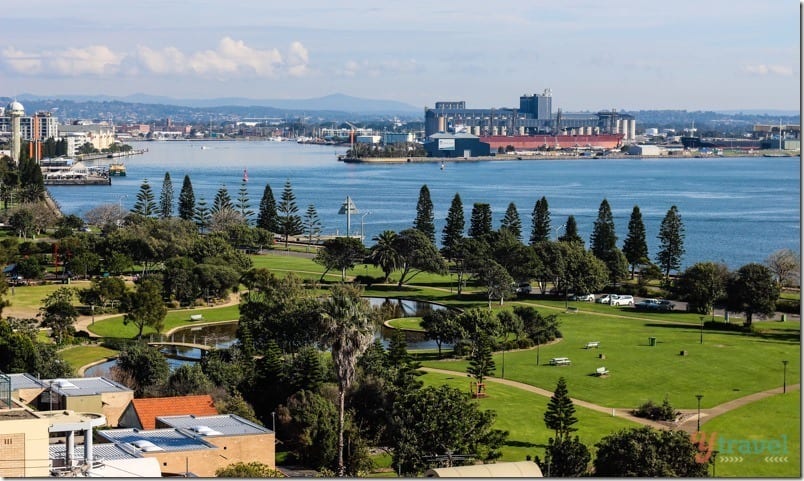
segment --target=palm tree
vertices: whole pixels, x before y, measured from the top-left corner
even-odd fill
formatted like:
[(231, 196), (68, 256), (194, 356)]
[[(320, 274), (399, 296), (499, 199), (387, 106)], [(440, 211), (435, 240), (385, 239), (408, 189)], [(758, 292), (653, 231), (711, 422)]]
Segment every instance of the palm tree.
[(362, 288), (339, 284), (332, 288), (329, 298), (324, 301), (322, 306), (323, 344), (330, 348), (338, 384), (339, 393), (338, 448), (338, 476), (345, 476), (345, 466), (343, 458), (344, 438), (345, 393), (355, 379), (357, 360), (374, 340), (374, 328), (371, 318), (371, 308), (367, 300), (361, 298)]
[(376, 243), (371, 249), (369, 259), (372, 264), (382, 269), (385, 277), (384, 282), (388, 284), (390, 274), (400, 266), (400, 261), (399, 256), (394, 246), (397, 235), (395, 231), (387, 230), (372, 238)]

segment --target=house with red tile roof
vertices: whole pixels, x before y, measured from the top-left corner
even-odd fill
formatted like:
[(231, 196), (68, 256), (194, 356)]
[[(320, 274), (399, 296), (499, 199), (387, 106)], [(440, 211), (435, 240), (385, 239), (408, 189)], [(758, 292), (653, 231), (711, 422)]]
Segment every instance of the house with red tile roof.
[(192, 415), (199, 416), (206, 416), (219, 414), (210, 395), (197, 395), (170, 397), (148, 398), (133, 399), (125, 409), (119, 421), (119, 427), (133, 428), (151, 430), (156, 428), (156, 418), (162, 416)]

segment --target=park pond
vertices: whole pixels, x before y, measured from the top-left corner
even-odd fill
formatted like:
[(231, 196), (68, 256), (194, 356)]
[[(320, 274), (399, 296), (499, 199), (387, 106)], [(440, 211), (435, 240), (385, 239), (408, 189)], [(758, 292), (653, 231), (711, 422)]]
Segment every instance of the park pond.
[[(225, 323), (183, 327), (175, 331), (163, 341), (187, 344), (200, 344), (212, 346), (219, 349), (223, 349), (232, 346), (236, 341), (237, 321)], [(393, 309), (393, 318), (412, 317), (420, 317), (434, 310), (447, 309), (443, 305), (407, 299), (401, 299), (381, 297), (367, 297), (372, 306), (382, 306)], [(183, 346), (169, 346), (162, 349), (172, 370), (181, 365), (190, 362), (196, 362), (201, 359), (202, 352), (199, 348)], [(428, 340), (422, 332), (404, 331), (408, 350), (437, 349), (436, 341)], [(112, 359), (88, 368), (84, 372), (84, 377), (104, 376), (116, 363), (116, 359)], [(383, 326), (378, 326), (375, 336), (387, 347), (391, 334), (393, 330)], [(148, 341), (159, 341), (157, 337), (151, 337)], [(442, 345), (443, 348), (450, 348), (452, 345)]]

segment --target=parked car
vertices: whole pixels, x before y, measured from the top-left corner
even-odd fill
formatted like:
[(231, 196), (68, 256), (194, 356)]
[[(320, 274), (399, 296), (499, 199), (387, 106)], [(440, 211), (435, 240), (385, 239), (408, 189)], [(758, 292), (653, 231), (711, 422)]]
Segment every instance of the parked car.
[(515, 292), (518, 294), (529, 294), (532, 292), (532, 288), (530, 284), (528, 283), (521, 283), (516, 287)]
[(635, 309), (640, 310), (659, 310), (659, 300), (650, 298), (642, 300), (634, 305)]
[(595, 302), (595, 298), (594, 294), (577, 294), (572, 297), (573, 302), (574, 301)]
[(675, 308), (675, 304), (667, 300), (659, 300), (659, 310), (662, 311), (670, 311), (674, 309)]
[(633, 296), (629, 295), (612, 295), (609, 304), (612, 306), (634, 306), (634, 301)]
[(675, 306), (672, 302), (665, 300), (661, 300), (649, 298), (639, 302), (634, 305), (635, 308), (639, 310), (656, 311), (669, 311), (673, 310)]
[(611, 300), (611, 295), (609, 294), (602, 294), (601, 296), (596, 298), (595, 301), (596, 303), (609, 304)]

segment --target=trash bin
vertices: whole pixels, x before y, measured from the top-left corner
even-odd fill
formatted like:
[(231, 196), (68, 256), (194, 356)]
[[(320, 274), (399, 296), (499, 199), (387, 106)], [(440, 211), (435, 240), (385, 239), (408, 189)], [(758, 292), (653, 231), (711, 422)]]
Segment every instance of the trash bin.
[(655, 346), (657, 338), (655, 337), (649, 337), (649, 345), (651, 346)]
[(782, 314), (781, 317), (781, 322), (786, 322), (786, 314)]
[(729, 323), (729, 313), (730, 312), (726, 311), (724, 313), (724, 319), (726, 323)]

